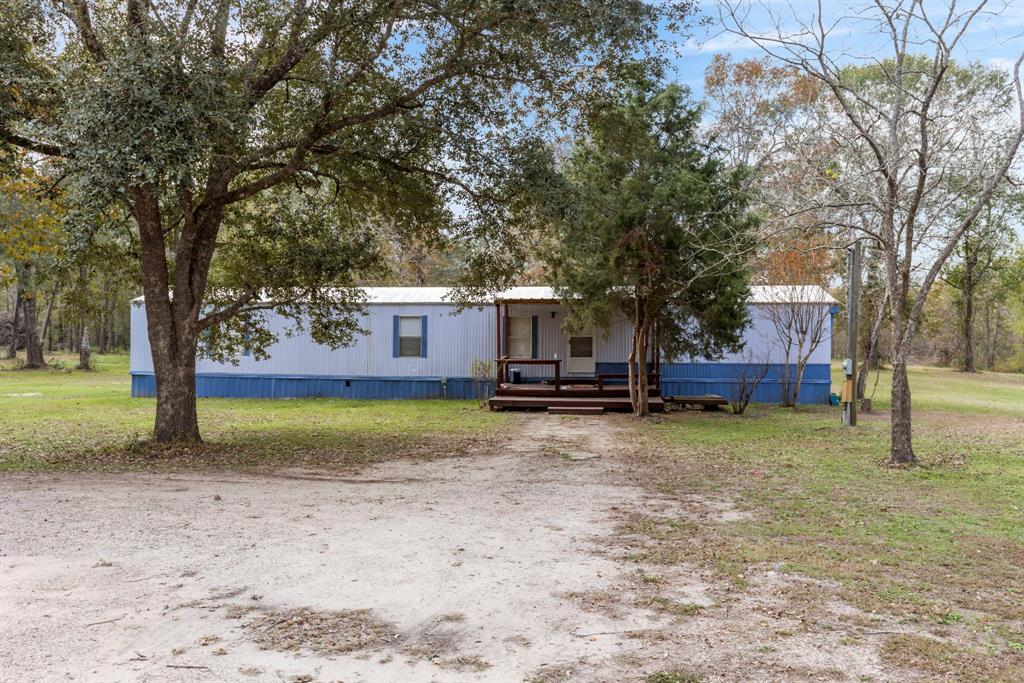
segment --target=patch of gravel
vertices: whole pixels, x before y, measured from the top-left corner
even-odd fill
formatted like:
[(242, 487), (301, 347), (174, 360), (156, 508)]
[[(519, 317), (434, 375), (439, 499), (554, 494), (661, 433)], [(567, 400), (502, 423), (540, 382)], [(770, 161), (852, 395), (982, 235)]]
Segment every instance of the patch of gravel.
[(481, 672), (490, 668), (491, 664), (479, 656), (471, 655), (464, 655), (440, 661), (440, 664), (443, 668), (459, 672)]
[(393, 642), (398, 638), (395, 626), (377, 618), (368, 609), (321, 612), (306, 608), (265, 612), (244, 624), (251, 639), (262, 648), (288, 652), (307, 650), (322, 654), (339, 654), (379, 647)]

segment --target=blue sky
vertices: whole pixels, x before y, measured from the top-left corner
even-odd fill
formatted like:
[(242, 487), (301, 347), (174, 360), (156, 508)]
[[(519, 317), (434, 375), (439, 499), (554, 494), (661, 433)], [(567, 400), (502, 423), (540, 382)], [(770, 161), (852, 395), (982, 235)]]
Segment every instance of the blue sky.
[[(982, 12), (972, 22), (955, 54), (957, 60), (976, 62), (1010, 71), (1014, 62), (1024, 50), (1024, 0), (989, 0)], [(760, 48), (725, 30), (718, 20), (719, 10), (716, 0), (704, 0), (700, 7), (701, 14), (715, 19), (710, 27), (696, 29), (691, 39), (666, 35), (674, 44), (678, 55), (673, 58), (669, 76), (678, 83), (688, 86), (698, 98), (702, 96), (704, 71), (714, 54), (729, 53), (736, 60), (764, 56)], [(871, 19), (878, 12), (870, 12), (875, 3), (855, 0), (822, 0), (825, 22), (837, 22), (833, 39), (829, 42), (836, 54), (846, 54), (845, 61), (858, 62), (877, 56), (888, 56), (884, 39)], [(749, 10), (749, 25), (757, 32), (770, 31), (775, 17), (779, 24), (792, 30), (801, 22), (811, 19), (818, 13), (818, 0), (754, 0), (744, 4)], [(929, 15), (938, 18), (949, 10), (946, 0), (926, 0), (925, 8)], [(973, 8), (982, 1), (960, 0), (957, 6), (959, 10)]]

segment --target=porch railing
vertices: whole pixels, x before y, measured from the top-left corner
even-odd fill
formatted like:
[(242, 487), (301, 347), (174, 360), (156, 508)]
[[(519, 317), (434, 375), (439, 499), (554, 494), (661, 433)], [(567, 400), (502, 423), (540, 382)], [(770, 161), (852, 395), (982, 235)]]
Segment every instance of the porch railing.
[[(503, 384), (509, 383), (510, 379), (509, 366), (517, 365), (554, 366), (554, 378), (553, 385), (556, 392), (561, 390), (563, 381), (561, 377), (561, 359), (553, 359), (521, 358), (502, 356), (496, 359), (497, 383), (499, 387)], [(621, 380), (628, 379), (628, 373), (603, 373), (595, 375), (592, 379), (577, 378), (568, 380), (571, 382), (592, 383), (598, 390), (603, 391), (606, 387), (606, 383), (610, 380)], [(657, 390), (660, 385), (660, 371), (648, 372), (647, 378), (649, 386)]]
[[(596, 385), (598, 389), (604, 389), (606, 380), (615, 379), (628, 379), (628, 373), (604, 373), (596, 375)], [(648, 384), (654, 388), (658, 388), (660, 383), (660, 372), (656, 371), (647, 373)]]
[(503, 356), (496, 359), (497, 371), (497, 381), (499, 386), (509, 381), (509, 375), (508, 371), (509, 365), (550, 365), (554, 367), (554, 383), (555, 391), (559, 391), (561, 384), (561, 375), (560, 371), (561, 359), (518, 358)]

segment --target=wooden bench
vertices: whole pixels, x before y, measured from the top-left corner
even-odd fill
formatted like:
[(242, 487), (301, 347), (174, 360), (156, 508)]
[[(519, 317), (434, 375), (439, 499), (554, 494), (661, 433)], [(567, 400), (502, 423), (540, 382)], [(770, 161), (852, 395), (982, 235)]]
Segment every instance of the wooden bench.
[(671, 396), (663, 398), (666, 402), (676, 404), (684, 408), (688, 406), (699, 407), (705, 410), (718, 410), (723, 406), (728, 404), (728, 400), (718, 395), (709, 394), (701, 396)]

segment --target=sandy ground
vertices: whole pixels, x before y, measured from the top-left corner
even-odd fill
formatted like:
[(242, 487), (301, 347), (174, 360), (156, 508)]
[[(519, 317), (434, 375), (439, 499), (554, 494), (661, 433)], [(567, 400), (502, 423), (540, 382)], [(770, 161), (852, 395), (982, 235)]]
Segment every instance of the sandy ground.
[[(665, 514), (668, 503), (629, 484), (613, 451), (630, 443), (620, 420), (534, 415), (520, 420), (519, 433), (504, 452), (433, 461), (399, 460), (347, 474), (291, 471), (269, 476), (227, 473), (10, 475), (0, 478), (0, 673), (3, 681), (531, 681), (642, 680), (650, 672), (686, 667), (701, 671), (710, 680), (895, 680), (903, 677), (883, 669), (871, 647), (843, 644), (841, 629), (797, 629), (808, 617), (786, 600), (799, 587), (769, 571), (752, 578), (759, 597), (735, 596), (692, 567), (641, 567), (610, 541), (625, 513)], [(266, 624), (265, 615), (296, 608), (365, 611), (388, 626), (385, 641), (343, 655), (261, 649), (249, 624)], [(644, 605), (636, 577), (645, 571), (658, 573), (662, 595), (714, 609), (685, 620)], [(707, 524), (730, 516), (728, 501), (700, 501)], [(765, 635), (787, 627), (802, 632), (780, 647), (765, 648)], [(842, 604), (815, 611), (813, 619), (842, 620)]]

